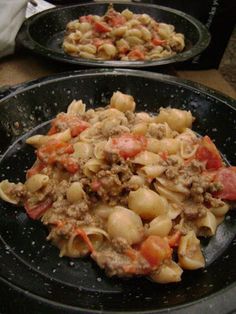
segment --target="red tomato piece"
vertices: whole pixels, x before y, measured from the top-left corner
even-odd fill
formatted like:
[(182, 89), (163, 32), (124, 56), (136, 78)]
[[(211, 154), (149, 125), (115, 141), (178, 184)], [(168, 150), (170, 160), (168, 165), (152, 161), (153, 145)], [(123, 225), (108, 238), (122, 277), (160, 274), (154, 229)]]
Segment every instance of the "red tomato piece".
[(61, 113), (53, 120), (51, 124), (52, 126), (48, 133), (48, 135), (51, 135), (61, 131), (65, 130), (69, 128), (71, 129), (71, 134), (72, 136), (76, 136), (84, 130), (90, 126), (88, 122), (81, 120), (81, 118), (77, 116), (71, 114)]
[(128, 57), (133, 60), (144, 60), (145, 58), (145, 56), (143, 52), (139, 49), (135, 49), (131, 50), (128, 54)]
[(219, 182), (222, 184), (223, 188), (220, 192), (216, 194), (216, 198), (217, 197), (221, 199), (236, 201), (236, 167), (223, 167), (218, 170), (216, 174), (215, 181)]
[(223, 166), (222, 160), (220, 154), (215, 145), (212, 141), (208, 136), (204, 136), (201, 141), (199, 148), (197, 150), (196, 155), (196, 159), (200, 160), (201, 161), (205, 161), (206, 163), (206, 169), (210, 169), (215, 170), (213, 169), (218, 169)]
[(121, 156), (125, 158), (131, 158), (135, 156), (146, 148), (147, 144), (147, 138), (141, 135), (135, 135), (127, 133), (128, 134), (122, 134), (122, 135), (118, 137), (114, 137), (112, 140), (112, 144), (113, 148), (117, 150), (120, 155)]
[(170, 259), (172, 254), (172, 250), (169, 245), (167, 240), (162, 238), (161, 237), (152, 235), (142, 242), (140, 249), (140, 251), (141, 255), (145, 258), (152, 267), (159, 267), (163, 260), (168, 259)]
[(89, 127), (89, 123), (88, 123), (84, 121), (80, 121), (80, 122), (77, 123), (79, 124), (75, 124), (75, 125), (71, 127), (71, 136), (74, 137), (78, 136), (80, 133)]
[(63, 156), (56, 160), (67, 170), (67, 171), (73, 174), (74, 173), (78, 171), (79, 167), (77, 160), (75, 158), (64, 156)]
[(35, 205), (31, 206), (27, 203), (29, 202), (25, 202), (24, 206), (27, 213), (30, 218), (35, 220), (40, 218), (47, 210), (48, 209), (50, 208), (52, 204), (52, 200), (49, 198), (45, 199), (47, 200), (42, 201)]
[(94, 25), (94, 29), (96, 32), (103, 33), (109, 32), (111, 30), (108, 24), (104, 22), (95, 22)]
[(27, 178), (31, 177), (32, 176), (41, 172), (41, 170), (42, 170), (47, 166), (44, 163), (40, 162), (36, 163), (38, 164), (32, 165), (34, 166), (30, 168), (27, 172)]
[(54, 164), (56, 161), (57, 163), (58, 156), (66, 154), (70, 154), (74, 152), (74, 149), (72, 144), (67, 143), (57, 140), (52, 140), (45, 144), (40, 147), (37, 151), (37, 156), (40, 160), (42, 162), (46, 164)]
[(166, 44), (166, 40), (162, 40), (158, 38), (156, 38), (156, 37), (152, 39), (152, 44), (156, 46), (161, 46), (165, 44)]
[(80, 23), (87, 22), (92, 24), (94, 21), (93, 15), (87, 15), (79, 17), (79, 19)]

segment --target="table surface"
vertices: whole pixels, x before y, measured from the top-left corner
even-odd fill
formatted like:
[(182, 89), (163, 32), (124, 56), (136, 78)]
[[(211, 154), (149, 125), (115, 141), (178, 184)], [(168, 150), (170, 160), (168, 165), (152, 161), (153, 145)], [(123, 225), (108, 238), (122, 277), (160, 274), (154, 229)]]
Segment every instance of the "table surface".
[[(4, 58), (0, 60), (0, 87), (9, 85), (13, 85), (32, 80), (57, 73), (76, 69), (69, 65), (56, 62), (34, 55), (32, 55), (25, 51), (21, 51), (20, 53), (10, 56)], [(209, 70), (199, 71), (176, 71), (172, 69), (163, 71), (165, 72), (176, 75), (176, 76), (193, 81), (214, 89), (223, 93), (235, 99), (236, 99), (236, 92), (233, 88), (222, 76), (219, 71), (213, 69)]]

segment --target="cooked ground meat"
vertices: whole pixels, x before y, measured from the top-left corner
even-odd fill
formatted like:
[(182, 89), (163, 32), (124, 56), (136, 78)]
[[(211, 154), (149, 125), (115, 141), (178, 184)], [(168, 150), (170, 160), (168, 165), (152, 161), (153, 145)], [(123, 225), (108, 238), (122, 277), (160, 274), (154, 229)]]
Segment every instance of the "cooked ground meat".
[(203, 217), (206, 215), (206, 210), (207, 210), (205, 206), (201, 204), (195, 204), (191, 202), (191, 203), (184, 204), (183, 211), (183, 212), (185, 216), (188, 220), (192, 220)]
[(150, 273), (150, 266), (146, 260), (140, 256), (137, 260), (131, 260), (127, 255), (121, 254), (117, 252), (110, 248), (105, 249), (99, 252), (96, 251), (92, 253), (91, 257), (95, 260), (99, 267), (105, 270), (108, 276), (113, 276), (115, 275), (119, 277), (129, 277), (135, 275), (142, 275)]
[(111, 243), (114, 250), (118, 253), (122, 253), (129, 248), (130, 248), (130, 246), (127, 241), (126, 239), (119, 237), (112, 239)]
[(148, 133), (153, 137), (160, 140), (161, 139), (163, 139), (166, 135), (166, 126), (162, 124), (159, 124), (151, 123), (148, 129)]

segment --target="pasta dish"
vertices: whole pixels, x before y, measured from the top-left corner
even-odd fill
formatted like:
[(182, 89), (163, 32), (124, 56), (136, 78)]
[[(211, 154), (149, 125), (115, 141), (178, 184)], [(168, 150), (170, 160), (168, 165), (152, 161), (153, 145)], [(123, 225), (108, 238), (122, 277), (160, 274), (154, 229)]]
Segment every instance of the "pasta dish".
[(179, 282), (184, 269), (193, 270), (205, 267), (204, 257), (201, 250), (199, 237), (210, 237), (214, 235), (218, 226), (230, 208), (230, 201), (236, 200), (235, 186), (236, 182), (236, 167), (226, 166), (212, 140), (207, 136), (199, 137), (191, 129), (194, 119), (190, 111), (171, 108), (160, 108), (158, 115), (135, 111), (136, 103), (132, 96), (116, 91), (112, 96), (107, 106), (88, 110), (83, 102), (74, 100), (68, 107), (67, 112), (60, 113), (52, 120), (50, 129), (46, 135), (37, 134), (28, 138), (26, 142), (36, 148), (36, 161), (27, 172), (25, 183), (14, 183), (4, 180), (0, 182), (0, 198), (7, 202), (18, 205), (23, 205), (29, 218), (40, 220), (50, 230), (47, 239), (60, 249), (60, 257), (65, 256), (76, 258), (88, 255), (110, 276), (128, 277), (133, 276), (146, 276), (159, 283)]
[(172, 25), (155, 21), (152, 17), (147, 14), (136, 14), (127, 9), (119, 13), (111, 6), (104, 16), (92, 15), (82, 16), (75, 20), (69, 22), (66, 27), (66, 34), (63, 43), (63, 48), (66, 53), (75, 57), (90, 59), (105, 60), (121, 60), (125, 61), (144, 60), (154, 60), (169, 57), (183, 50), (185, 46), (184, 35), (175, 31), (175, 27)]

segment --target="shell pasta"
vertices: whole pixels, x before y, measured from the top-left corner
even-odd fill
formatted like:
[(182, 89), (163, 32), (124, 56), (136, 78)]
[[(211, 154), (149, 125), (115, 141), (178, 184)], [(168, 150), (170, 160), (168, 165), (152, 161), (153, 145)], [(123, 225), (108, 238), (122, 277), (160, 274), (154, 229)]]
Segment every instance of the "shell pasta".
[(182, 51), (185, 46), (184, 34), (175, 32), (175, 27), (172, 25), (155, 21), (152, 17), (146, 14), (136, 14), (127, 9), (121, 12), (117, 12), (111, 5), (104, 16), (92, 15), (87, 15), (79, 17), (79, 19), (71, 21), (67, 24), (65, 37), (63, 43), (63, 48), (66, 53), (75, 57), (90, 59), (105, 60), (121, 60), (125, 61), (144, 60), (154, 60), (162, 58), (166, 58)]
[[(159, 114), (135, 113), (136, 102), (132, 96), (118, 91), (113, 93), (106, 107), (86, 110), (86, 105), (80, 100), (71, 102), (66, 113), (60, 113), (52, 120), (50, 129), (46, 135), (35, 135), (27, 139), (27, 143), (36, 147), (36, 161), (27, 172), (25, 183), (13, 183), (6, 180), (0, 182), (0, 199), (15, 205), (24, 206), (29, 218), (40, 220), (50, 230), (47, 239), (59, 248), (61, 257), (79, 258), (88, 255), (110, 276), (128, 277), (133, 276), (146, 276), (158, 283), (179, 282), (184, 269), (193, 270), (205, 267), (205, 260), (201, 248), (199, 237), (213, 237), (219, 225), (230, 208), (230, 202), (236, 200), (236, 193), (233, 187), (236, 183), (236, 168), (225, 164), (213, 141), (207, 136), (199, 137), (191, 129), (194, 118), (190, 112), (173, 108), (160, 108)], [(89, 25), (84, 25), (85, 30), (90, 30)], [(126, 12), (127, 16), (132, 13)]]

